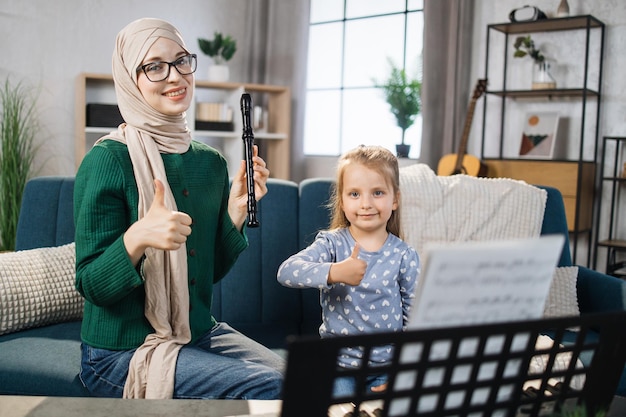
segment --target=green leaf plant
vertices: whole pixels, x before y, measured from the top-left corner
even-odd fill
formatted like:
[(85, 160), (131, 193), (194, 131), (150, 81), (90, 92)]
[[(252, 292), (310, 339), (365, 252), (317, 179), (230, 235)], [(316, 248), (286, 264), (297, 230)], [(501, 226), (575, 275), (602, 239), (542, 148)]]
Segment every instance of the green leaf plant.
[(405, 69), (397, 67), (392, 60), (389, 60), (390, 72), (388, 77), (385, 82), (381, 84), (375, 83), (376, 87), (382, 88), (386, 101), (389, 105), (392, 113), (396, 119), (397, 126), (402, 129), (402, 139), (401, 143), (404, 145), (406, 130), (412, 126), (417, 116), (421, 110), (421, 95), (422, 83), (420, 79), (416, 78), (410, 78), (407, 74)]
[(0, 89), (0, 197), (0, 251), (9, 251), (14, 250), (18, 218), (21, 205), (22, 197), (26, 182), (29, 178), (37, 148), (34, 142), (35, 135), (38, 129), (38, 124), (35, 112), (34, 101), (27, 88), (21, 82), (13, 86), (8, 79)]
[(237, 49), (236, 41), (229, 35), (226, 36), (216, 31), (212, 40), (201, 38), (198, 39), (199, 46), (202, 52), (212, 58), (213, 58), (216, 65), (222, 65), (231, 59), (235, 53)]
[(519, 58), (527, 56), (531, 57), (536, 63), (540, 63), (544, 61), (545, 57), (540, 50), (536, 48), (533, 40), (530, 35), (525, 36), (519, 36), (515, 39), (514, 46), (515, 50), (514, 53), (514, 57)]

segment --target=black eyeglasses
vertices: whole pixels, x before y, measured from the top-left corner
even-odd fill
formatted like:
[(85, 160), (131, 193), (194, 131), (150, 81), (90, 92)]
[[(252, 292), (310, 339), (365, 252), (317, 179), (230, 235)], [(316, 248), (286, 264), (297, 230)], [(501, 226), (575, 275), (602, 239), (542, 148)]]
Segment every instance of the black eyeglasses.
[(188, 75), (193, 73), (196, 71), (197, 63), (197, 54), (187, 54), (174, 61), (170, 62), (161, 61), (153, 62), (141, 65), (137, 68), (137, 72), (142, 71), (144, 72), (149, 81), (156, 82), (162, 81), (168, 78), (170, 74), (171, 66), (175, 67), (179, 74), (184, 75)]

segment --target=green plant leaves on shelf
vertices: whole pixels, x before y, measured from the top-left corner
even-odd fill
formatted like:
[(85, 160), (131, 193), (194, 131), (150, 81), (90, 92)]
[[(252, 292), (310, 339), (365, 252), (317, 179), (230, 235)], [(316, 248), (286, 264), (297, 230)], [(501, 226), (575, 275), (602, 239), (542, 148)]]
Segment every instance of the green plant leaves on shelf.
[(226, 36), (216, 31), (212, 40), (201, 38), (198, 39), (198, 43), (202, 52), (210, 57), (214, 58), (216, 64), (220, 64), (229, 61), (234, 55), (237, 49), (236, 41), (229, 35)]

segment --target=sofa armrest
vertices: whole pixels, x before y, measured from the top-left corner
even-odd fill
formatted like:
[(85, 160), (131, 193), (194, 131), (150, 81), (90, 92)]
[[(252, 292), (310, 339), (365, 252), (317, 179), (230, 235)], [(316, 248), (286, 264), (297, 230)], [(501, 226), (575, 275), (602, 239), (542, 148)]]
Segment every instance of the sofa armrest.
[(585, 267), (578, 266), (577, 290), (577, 294), (580, 312), (584, 314), (610, 311), (621, 310), (626, 310), (626, 281), (606, 274), (589, 269)]

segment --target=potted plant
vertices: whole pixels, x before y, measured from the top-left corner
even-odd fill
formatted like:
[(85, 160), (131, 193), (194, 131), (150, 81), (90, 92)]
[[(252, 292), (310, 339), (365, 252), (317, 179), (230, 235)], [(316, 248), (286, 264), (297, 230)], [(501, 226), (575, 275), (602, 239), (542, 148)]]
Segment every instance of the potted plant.
[(37, 147), (34, 143), (34, 138), (38, 127), (34, 109), (34, 103), (31, 99), (26, 88), (20, 83), (13, 85), (6, 79), (4, 86), (0, 87), (0, 193), (1, 197), (0, 202), (0, 251), (7, 251), (14, 250), (18, 218), (24, 189), (26, 182), (29, 178)]
[(210, 66), (208, 77), (210, 81), (215, 81), (220, 82), (227, 81), (229, 77), (229, 70), (226, 64), (234, 55), (237, 49), (236, 41), (229, 35), (226, 36), (216, 31), (212, 40), (201, 38), (198, 39), (199, 46), (202, 52), (213, 59), (214, 65)]
[(401, 143), (396, 146), (396, 152), (398, 157), (408, 157), (411, 145), (405, 144), (405, 134), (407, 129), (413, 125), (416, 117), (421, 112), (421, 94), (422, 82), (417, 78), (409, 78), (405, 69), (397, 67), (390, 59), (389, 62), (391, 69), (388, 79), (381, 85), (376, 86), (382, 88), (386, 101), (389, 105), (392, 113), (395, 116), (397, 125), (402, 129)]
[(533, 59), (534, 63), (534, 69), (532, 83), (532, 89), (552, 89), (556, 88), (556, 82), (549, 72), (549, 65), (544, 55), (535, 45), (534, 41), (529, 34), (526, 36), (519, 36), (515, 39), (514, 46), (515, 50), (513, 56), (516, 58), (529, 57)]

